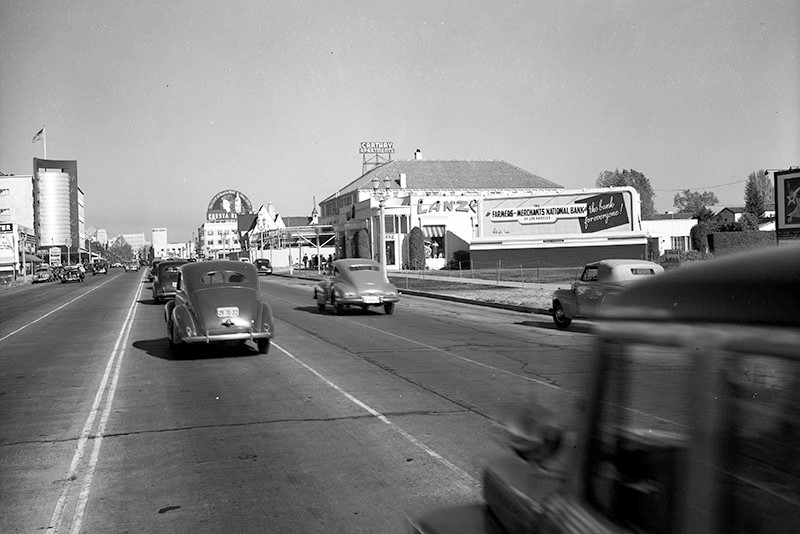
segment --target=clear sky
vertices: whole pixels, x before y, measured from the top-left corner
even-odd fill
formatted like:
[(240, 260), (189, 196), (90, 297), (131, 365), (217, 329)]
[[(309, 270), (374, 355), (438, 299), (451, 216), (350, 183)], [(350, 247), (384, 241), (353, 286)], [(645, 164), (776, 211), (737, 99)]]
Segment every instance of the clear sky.
[(570, 188), (592, 187), (602, 170), (637, 169), (650, 179), (658, 211), (670, 210), (677, 189), (713, 190), (722, 205), (743, 205), (744, 180), (752, 170), (800, 166), (800, 1), (660, 0), (424, 1), (184, 1), (60, 1), (0, 0), (0, 172), (30, 175), (33, 157), (43, 157), (43, 143), (30, 141), (43, 124), (47, 129), (47, 157), (78, 160), (79, 184), (86, 196), (86, 224), (108, 229), (110, 236), (167, 227), (169, 241), (186, 241), (204, 221), (206, 207), (215, 193), (230, 188), (244, 192), (256, 207), (271, 201), (280, 215), (309, 215), (314, 205), (361, 174), (360, 141), (394, 141), (396, 159), (410, 159), (417, 148), (427, 160), (501, 159)]

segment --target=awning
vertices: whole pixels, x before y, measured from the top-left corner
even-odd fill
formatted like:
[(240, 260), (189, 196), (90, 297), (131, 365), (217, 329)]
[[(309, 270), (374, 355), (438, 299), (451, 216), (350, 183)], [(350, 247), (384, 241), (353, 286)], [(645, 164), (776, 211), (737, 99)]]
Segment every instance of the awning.
[(432, 225), (430, 226), (423, 226), (423, 230), (424, 236), (429, 238), (434, 237), (444, 237), (445, 233), (445, 225)]
[(23, 260), (27, 263), (29, 262), (36, 263), (43, 262), (44, 260), (35, 255), (27, 253), (25, 253), (25, 260)]

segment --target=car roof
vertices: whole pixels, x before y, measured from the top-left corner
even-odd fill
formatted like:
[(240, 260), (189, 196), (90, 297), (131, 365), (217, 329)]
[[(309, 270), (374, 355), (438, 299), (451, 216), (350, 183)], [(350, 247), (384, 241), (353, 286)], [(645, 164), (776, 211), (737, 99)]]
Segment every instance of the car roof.
[(380, 265), (374, 260), (362, 258), (348, 258), (334, 261), (334, 265), (343, 268), (352, 265)]
[(255, 287), (258, 283), (257, 271), (255, 266), (251, 263), (231, 260), (210, 260), (212, 261), (194, 262), (186, 262), (181, 267), (181, 272), (185, 283), (192, 285), (196, 283), (203, 274), (213, 271), (231, 271), (240, 272), (251, 276), (248, 280), (248, 284)]
[(654, 277), (649, 277), (613, 298), (610, 304), (600, 315), (606, 319), (644, 320), (694, 322), (783, 325), (800, 327), (800, 246), (783, 246), (746, 252), (723, 258), (688, 264)]

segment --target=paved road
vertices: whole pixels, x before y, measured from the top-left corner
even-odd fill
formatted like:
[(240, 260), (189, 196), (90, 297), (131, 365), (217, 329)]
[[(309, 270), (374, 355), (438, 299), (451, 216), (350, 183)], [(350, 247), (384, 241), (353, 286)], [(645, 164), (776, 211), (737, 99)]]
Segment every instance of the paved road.
[(89, 277), (83, 284), (50, 284), (0, 294), (0, 522), (3, 532), (406, 532), (405, 518), (437, 505), (477, 500), (481, 466), (500, 446), (496, 439), (497, 424), (510, 409), (535, 399), (569, 417), (584, 388), (592, 338), (584, 331), (559, 332), (545, 317), (406, 296), (393, 316), (359, 310), (340, 316), (317, 313), (309, 281), (273, 278), (262, 279), (262, 290), (275, 311), (277, 339), (266, 357), (247, 347), (203, 347), (186, 360), (174, 360), (167, 346), (162, 307), (152, 303), (142, 274), (113, 271), (106, 277)]

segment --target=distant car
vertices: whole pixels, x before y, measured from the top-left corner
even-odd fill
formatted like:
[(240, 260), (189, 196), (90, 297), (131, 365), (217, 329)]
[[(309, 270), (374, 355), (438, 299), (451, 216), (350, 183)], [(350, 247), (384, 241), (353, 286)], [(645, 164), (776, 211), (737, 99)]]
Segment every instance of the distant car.
[(127, 262), (125, 265), (125, 271), (128, 272), (138, 272), (140, 266), (138, 262)]
[(84, 280), (84, 275), (81, 269), (76, 265), (69, 265), (64, 267), (61, 273), (61, 283), (74, 282), (80, 282)]
[(600, 314), (587, 385), (571, 425), (567, 414), (554, 414), (535, 404), (509, 418), (504, 431), (506, 450), (490, 458), (483, 469), (482, 501), (433, 510), (412, 521), (414, 532), (425, 534), (476, 534), (530, 532), (557, 534), (594, 533), (702, 533), (717, 534), (784, 533), (800, 531), (800, 355), (800, 298), (800, 264), (796, 247), (775, 248), (700, 262), (649, 279), (614, 296)]
[(32, 283), (41, 283), (50, 282), (55, 280), (55, 275), (53, 269), (49, 265), (45, 265), (37, 268), (34, 272), (32, 280)]
[(603, 306), (608, 297), (619, 292), (624, 288), (633, 283), (664, 272), (663, 267), (653, 262), (627, 259), (608, 259), (586, 264), (580, 278), (567, 289), (559, 289), (554, 292), (552, 299), (552, 315), (555, 325), (561, 329), (566, 329), (571, 323), (573, 318), (592, 318), (596, 316)]
[(97, 262), (92, 265), (92, 275), (94, 276), (100, 274), (107, 275), (108, 273), (107, 265), (103, 262)]
[(257, 259), (253, 262), (256, 267), (259, 275), (269, 275), (273, 273), (271, 263), (269, 259)]
[(314, 289), (314, 297), (320, 312), (325, 312), (327, 304), (333, 306), (335, 313), (340, 314), (344, 311), (345, 307), (356, 306), (364, 310), (374, 306), (383, 307), (386, 314), (391, 315), (394, 311), (395, 305), (400, 299), (398, 290), (387, 278), (381, 270), (381, 266), (376, 261), (367, 259), (341, 259), (333, 262), (332, 273), (331, 277), (317, 284)]
[(171, 260), (169, 261), (163, 261), (158, 264), (154, 273), (152, 285), (153, 302), (159, 303), (175, 296), (179, 271), (180, 266), (188, 262), (184, 260)]
[(180, 268), (174, 298), (164, 306), (168, 340), (173, 351), (180, 353), (192, 344), (234, 341), (253, 341), (261, 354), (268, 353), (274, 333), (274, 322), (271, 308), (260, 296), (257, 270), (253, 264), (230, 260), (212, 260), (214, 261), (184, 263)]
[(115, 262), (111, 264), (111, 268), (122, 268), (125, 266), (120, 262)]

